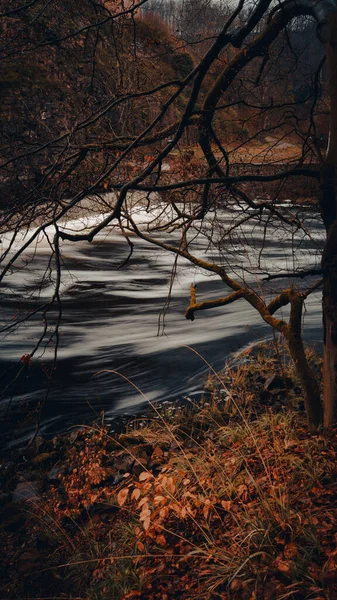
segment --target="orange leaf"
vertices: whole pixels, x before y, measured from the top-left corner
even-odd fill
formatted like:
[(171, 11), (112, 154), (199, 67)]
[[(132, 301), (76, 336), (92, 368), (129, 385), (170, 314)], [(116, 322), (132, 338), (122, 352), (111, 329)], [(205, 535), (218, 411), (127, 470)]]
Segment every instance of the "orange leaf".
[(159, 459), (163, 457), (163, 450), (158, 446), (156, 446), (152, 454), (152, 458), (159, 458)]
[(131, 499), (134, 500), (138, 500), (140, 496), (141, 493), (139, 488), (135, 488), (132, 493), (131, 495)]
[(274, 563), (276, 568), (281, 572), (285, 573), (289, 572), (290, 568), (288, 564), (280, 559), (276, 559)]
[(161, 495), (157, 495), (155, 496), (153, 501), (155, 505), (161, 504), (167, 499), (163, 496)]
[(232, 501), (228, 501), (222, 500), (221, 503), (222, 507), (228, 512), (230, 511), (232, 503), (230, 502)]
[(289, 559), (295, 557), (297, 553), (297, 548), (296, 544), (292, 542), (292, 543), (287, 544), (284, 549), (284, 556)]
[(147, 508), (148, 506), (148, 496), (146, 496), (141, 500), (140, 500), (137, 506), (138, 510), (139, 509), (146, 504), (147, 504)]
[(25, 354), (27, 355), (22, 355), (20, 361), (25, 365), (30, 365), (32, 361), (30, 354)]
[(144, 510), (143, 510), (140, 515), (140, 521), (144, 521), (145, 520), (151, 516), (151, 511), (148, 509)]
[(129, 488), (124, 488), (118, 493), (117, 498), (118, 504), (119, 506), (123, 506), (127, 498), (129, 492)]
[(140, 552), (144, 552), (145, 548), (144, 544), (140, 541), (138, 541), (137, 544), (137, 548)]
[(139, 480), (140, 482), (145, 481), (154, 476), (150, 473), (145, 471), (139, 475)]
[(157, 536), (156, 541), (160, 546), (165, 546), (166, 544), (166, 537), (165, 539), (164, 535), (161, 534)]

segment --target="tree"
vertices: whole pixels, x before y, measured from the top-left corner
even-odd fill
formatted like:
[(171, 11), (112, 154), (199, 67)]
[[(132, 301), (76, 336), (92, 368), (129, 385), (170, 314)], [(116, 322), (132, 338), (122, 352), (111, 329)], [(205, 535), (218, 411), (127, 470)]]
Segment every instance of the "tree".
[[(252, 7), (241, 0), (224, 20), (201, 59), (193, 64), (193, 47), (188, 47), (157, 20), (150, 20), (138, 10), (147, 0), (136, 3), (85, 1), (80, 16), (62, 0), (50, 6), (38, 0), (23, 5), (1, 1), (6, 42), (2, 50), (7, 70), (5, 84), (21, 107), (26, 106), (27, 83), (22, 87), (23, 73), (18, 76), (13, 93), (11, 68), (18, 55), (30, 67), (38, 65), (48, 79), (57, 58), (72, 90), (71, 74), (65, 65), (71, 55), (83, 84), (77, 97), (60, 98), (56, 122), (41, 130), (42, 111), (32, 119), (30, 133), (5, 132), (2, 185), (8, 189), (9, 207), (2, 210), (1, 231), (13, 234), (3, 253), (2, 280), (7, 281), (22, 252), (50, 227), (55, 229), (50, 267), (56, 270), (54, 293), (48, 305), (38, 305), (19, 322), (39, 310), (46, 316), (53, 304), (61, 305), (62, 241), (92, 240), (103, 228), (113, 225), (120, 227), (132, 250), (130, 232), (221, 278), (226, 292), (221, 298), (198, 301), (193, 285), (186, 317), (193, 321), (196, 312), (227, 305), (242, 298), (251, 305), (272, 328), (284, 336), (301, 382), (309, 424), (318, 426), (323, 419), (319, 385), (308, 363), (301, 335), (303, 306), (309, 294), (323, 286), (324, 354), (324, 423), (327, 427), (337, 420), (337, 232), (336, 162), (337, 158), (337, 83), (336, 64), (337, 21), (335, 0), (292, 0), (274, 5), (268, 0), (259, 0)], [(320, 212), (327, 233), (321, 266), (300, 267), (294, 258), (294, 269), (273, 274), (268, 263), (263, 264), (264, 246), (254, 252), (243, 249), (244, 260), (238, 261), (243, 226), (293, 236), (295, 254), (310, 231), (295, 196), (298, 191), (319, 199)], [(80, 207), (89, 195), (98, 213), (103, 206), (106, 217), (85, 233), (68, 232), (61, 221)], [(145, 229), (134, 218), (136, 210), (157, 210), (159, 205), (163, 218)], [(260, 278), (281, 282), (286, 275), (287, 285), (267, 297)], [(13, 251), (14, 244), (22, 228), (36, 223), (36, 229)], [(329, 150), (326, 155), (320, 139), (327, 135), (327, 112), (331, 114)], [(180, 231), (180, 244), (166, 242), (159, 234)], [(202, 238), (208, 241), (208, 254), (218, 254), (212, 260), (198, 251), (198, 242)], [(232, 210), (231, 222), (224, 224), (220, 215), (223, 209)], [(279, 200), (290, 195), (294, 201), (293, 207), (279, 206)], [(246, 284), (247, 270), (256, 273), (256, 285)], [(309, 47), (315, 48), (310, 64), (302, 59)], [(289, 319), (275, 316), (282, 307), (289, 307)], [(71, 123), (79, 102), (84, 116)], [(90, 82), (83, 74), (83, 63), (90, 64)], [(197, 140), (197, 147), (185, 148), (190, 139)], [(312, 22), (317, 23), (318, 44)], [(325, 83), (324, 68), (328, 72), (329, 84)], [(50, 80), (41, 84), (50, 90)], [(107, 65), (114, 74), (109, 80)], [(5, 324), (6, 331), (15, 325)], [(47, 333), (46, 326), (39, 344)]]

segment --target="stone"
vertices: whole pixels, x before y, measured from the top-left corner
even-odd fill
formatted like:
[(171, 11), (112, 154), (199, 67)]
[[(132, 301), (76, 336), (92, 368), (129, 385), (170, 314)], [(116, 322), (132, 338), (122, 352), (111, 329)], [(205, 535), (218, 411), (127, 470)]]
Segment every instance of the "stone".
[(13, 493), (12, 498), (12, 502), (19, 502), (24, 500), (33, 501), (38, 499), (43, 487), (41, 481), (32, 481), (28, 482), (20, 482), (16, 487)]
[(51, 483), (55, 484), (56, 483), (60, 483), (60, 479), (62, 475), (66, 472), (66, 467), (63, 465), (58, 465), (60, 466), (55, 465), (47, 474), (47, 480)]
[(288, 378), (284, 379), (285, 378), (279, 375), (274, 374), (266, 379), (263, 390), (273, 393), (280, 391), (284, 391), (288, 388), (289, 389), (293, 388), (294, 384), (292, 379)]
[(27, 457), (35, 457), (39, 454), (46, 449), (47, 444), (45, 439), (41, 436), (36, 436), (36, 437), (31, 444), (27, 449), (26, 454)]

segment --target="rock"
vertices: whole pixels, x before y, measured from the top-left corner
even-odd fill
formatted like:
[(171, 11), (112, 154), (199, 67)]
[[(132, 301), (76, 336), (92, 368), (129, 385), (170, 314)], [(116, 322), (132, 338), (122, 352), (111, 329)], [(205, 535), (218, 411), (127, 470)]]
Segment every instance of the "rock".
[(16, 487), (13, 493), (12, 498), (12, 502), (19, 502), (25, 500), (33, 501), (38, 499), (43, 487), (41, 481), (32, 481), (28, 482), (20, 482)]
[(62, 436), (55, 436), (51, 441), (51, 443), (53, 450), (57, 451), (61, 449), (64, 445), (64, 438), (63, 440)]
[(35, 457), (46, 449), (47, 445), (46, 440), (41, 436), (36, 436), (36, 437), (32, 443), (27, 449), (26, 453), (25, 453), (27, 457)]
[(121, 434), (118, 439), (119, 439), (120, 444), (122, 444), (126, 446), (131, 445), (137, 445), (142, 444), (144, 443), (144, 439), (143, 437), (138, 435)]
[(55, 465), (47, 474), (47, 480), (51, 483), (55, 484), (56, 483), (60, 483), (60, 479), (62, 475), (66, 472), (66, 467), (63, 465), (58, 465), (60, 466)]
[(77, 441), (79, 441), (83, 440), (83, 432), (80, 430), (74, 430), (76, 431), (72, 431), (67, 437), (69, 441), (73, 444), (74, 443)]
[(280, 391), (285, 391), (288, 387), (288, 389), (293, 388), (294, 384), (292, 379), (288, 378), (284, 379), (285, 378), (279, 375), (274, 374), (266, 379), (263, 390), (272, 393), (276, 393)]
[(117, 485), (124, 479), (124, 473), (122, 473), (118, 471), (113, 477), (111, 483), (112, 486)]
[(129, 454), (123, 452), (123, 453), (112, 456), (111, 460), (109, 460), (108, 464), (111, 464), (117, 471), (124, 472), (130, 472), (132, 469), (135, 462), (135, 458)]

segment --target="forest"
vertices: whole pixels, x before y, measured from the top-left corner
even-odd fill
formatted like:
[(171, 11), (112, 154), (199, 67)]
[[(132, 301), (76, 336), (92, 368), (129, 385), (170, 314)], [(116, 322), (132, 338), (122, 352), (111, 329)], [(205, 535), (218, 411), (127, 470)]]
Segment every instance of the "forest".
[(119, 599), (330, 600), (337, 599), (337, 375), (337, 9), (335, 0), (127, 0), (0, 0), (0, 87), (2, 92), (0, 134), (0, 343), (1, 468), (0, 509), (4, 555), (0, 565), (2, 598), (97, 600)]

